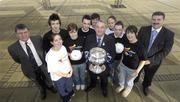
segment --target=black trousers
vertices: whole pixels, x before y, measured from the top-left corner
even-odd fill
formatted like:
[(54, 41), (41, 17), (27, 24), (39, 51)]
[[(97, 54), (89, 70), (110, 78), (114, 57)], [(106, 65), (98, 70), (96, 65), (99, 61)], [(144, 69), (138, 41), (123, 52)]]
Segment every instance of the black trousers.
[[(150, 65), (144, 66), (143, 70), (144, 68), (144, 76), (143, 83), (142, 84), (144, 88), (151, 86), (152, 81), (155, 74), (160, 66), (160, 64), (156, 65)], [(142, 71), (141, 71), (138, 76), (138, 78), (137, 76), (135, 80), (139, 80), (140, 75)]]
[(148, 67), (148, 66), (144, 68), (144, 74), (145, 72), (143, 83), (143, 87), (147, 87), (151, 86), (152, 81), (154, 76), (158, 69), (160, 65), (161, 64), (157, 65), (153, 65)]
[(90, 85), (91, 87), (95, 87), (97, 82), (97, 78), (99, 75), (101, 82), (101, 87), (104, 91), (105, 90), (107, 89), (108, 81), (109, 71), (110, 71), (108, 67), (106, 67), (105, 71), (99, 74), (96, 74), (90, 71), (89, 70), (90, 80)]
[(35, 70), (34, 71), (36, 78), (35, 80), (39, 87), (40, 87), (40, 91), (43, 93), (46, 93), (46, 90), (47, 86), (45, 81), (46, 79), (46, 77), (42, 70), (39, 68), (38, 68)]

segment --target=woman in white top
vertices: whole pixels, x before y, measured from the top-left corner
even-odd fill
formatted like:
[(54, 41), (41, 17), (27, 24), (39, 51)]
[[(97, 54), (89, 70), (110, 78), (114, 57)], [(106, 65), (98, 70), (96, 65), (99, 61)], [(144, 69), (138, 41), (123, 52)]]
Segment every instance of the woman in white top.
[(68, 54), (66, 49), (62, 44), (63, 41), (62, 40), (60, 35), (58, 34), (52, 34), (51, 37), (50, 42), (53, 46), (48, 52), (46, 55), (46, 61), (47, 63), (48, 71), (50, 74), (51, 78), (54, 82), (57, 88), (59, 95), (63, 98), (63, 102), (69, 102), (70, 99), (73, 93), (74, 93), (72, 87), (72, 78), (71, 78), (73, 70), (72, 69), (70, 62), (68, 58)]

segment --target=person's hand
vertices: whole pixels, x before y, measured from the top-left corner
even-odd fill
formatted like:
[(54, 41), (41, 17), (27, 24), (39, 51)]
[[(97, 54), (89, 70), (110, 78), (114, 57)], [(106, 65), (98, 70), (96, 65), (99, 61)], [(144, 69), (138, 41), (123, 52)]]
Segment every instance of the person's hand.
[(126, 48), (125, 46), (124, 51), (125, 55), (128, 55), (127, 51), (131, 50), (129, 49), (131, 48)]
[(72, 76), (72, 71), (70, 71), (67, 75), (66, 77), (69, 78)]
[(76, 47), (75, 43), (73, 46), (69, 46), (70, 51), (72, 52), (72, 50)]
[(126, 52), (130, 50), (130, 48), (126, 48), (125, 46), (124, 51)]
[(145, 65), (149, 65), (151, 63), (150, 60), (146, 60), (145, 63)]

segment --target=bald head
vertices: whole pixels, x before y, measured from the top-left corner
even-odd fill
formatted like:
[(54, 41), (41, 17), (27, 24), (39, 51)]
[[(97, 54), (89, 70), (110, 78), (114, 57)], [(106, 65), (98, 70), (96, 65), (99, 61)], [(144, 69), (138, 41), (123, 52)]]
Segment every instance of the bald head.
[(102, 21), (100, 21), (102, 20), (98, 21), (95, 28), (96, 34), (97, 36), (102, 37), (105, 33), (106, 28), (106, 24)]

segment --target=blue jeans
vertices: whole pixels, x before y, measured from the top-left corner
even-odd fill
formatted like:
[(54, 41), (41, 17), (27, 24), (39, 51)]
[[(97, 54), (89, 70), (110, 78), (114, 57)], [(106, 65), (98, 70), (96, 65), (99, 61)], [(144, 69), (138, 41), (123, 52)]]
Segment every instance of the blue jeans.
[(136, 77), (137, 76), (133, 77), (132, 75), (134, 71), (134, 70), (129, 68), (122, 63), (120, 63), (118, 67), (120, 68), (120, 73), (118, 74), (119, 80), (119, 85), (124, 87), (132, 89), (134, 84), (134, 81)]
[(72, 82), (72, 78), (71, 78), (61, 77), (63, 78), (58, 79), (60, 80), (54, 81), (55, 84), (59, 95), (63, 97), (69, 95), (73, 90), (72, 84), (73, 84)]
[(112, 64), (112, 78), (114, 83), (117, 84), (119, 83), (118, 75), (120, 71), (119, 67), (117, 66), (120, 64), (120, 60), (114, 60), (114, 62)]
[(86, 63), (81, 63), (83, 64), (72, 65), (73, 69), (73, 80), (75, 85), (85, 85), (85, 76), (86, 72), (85, 74), (86, 70)]

